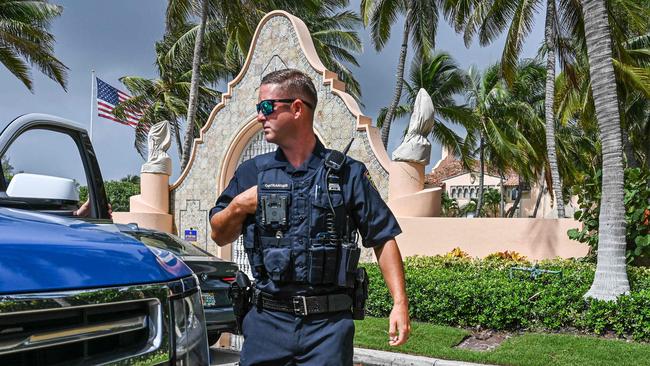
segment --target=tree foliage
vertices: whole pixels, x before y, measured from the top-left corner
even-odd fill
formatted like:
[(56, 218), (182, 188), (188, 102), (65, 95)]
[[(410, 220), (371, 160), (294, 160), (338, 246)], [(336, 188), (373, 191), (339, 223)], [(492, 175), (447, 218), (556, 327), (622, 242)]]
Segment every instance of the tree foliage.
[(51, 4), (44, 0), (0, 0), (0, 62), (29, 89), (33, 92), (32, 78), (30, 72), (30, 65), (34, 67), (67, 90), (67, 67), (55, 57), (54, 52), (55, 36), (48, 32), (51, 21), (62, 14), (63, 6)]
[[(179, 153), (182, 157), (181, 126), (187, 113), (189, 96), (191, 73), (191, 57), (186, 54), (180, 54), (172, 60), (167, 57), (169, 51), (190, 26), (186, 25), (171, 33), (167, 33), (162, 40), (156, 43), (156, 66), (159, 78), (155, 79), (149, 79), (136, 76), (124, 76), (119, 79), (127, 88), (132, 96), (129, 100), (122, 102), (115, 108), (114, 113), (118, 118), (125, 118), (127, 112), (134, 110), (139, 111), (143, 114), (136, 128), (134, 145), (139, 154), (144, 158), (147, 152), (147, 133), (153, 124), (166, 120), (170, 122)], [(198, 105), (195, 122), (194, 137), (198, 137), (199, 128), (205, 124), (212, 109), (218, 102), (219, 93), (209, 87), (205, 77), (201, 79), (198, 96)], [(212, 64), (202, 66), (201, 72), (206, 76), (220, 75), (221, 71)]]
[[(626, 244), (626, 255), (628, 263), (645, 264), (650, 264), (650, 171), (640, 168), (626, 168), (625, 173), (625, 198)], [(568, 234), (571, 239), (587, 244), (591, 249), (590, 253), (593, 258), (598, 250), (599, 226), (599, 216), (601, 199), (602, 181), (601, 171), (597, 170), (591, 175), (585, 176), (581, 182), (572, 188), (573, 194), (577, 195), (581, 210), (575, 213), (574, 218), (582, 223), (582, 229), (569, 229)]]
[[(137, 183), (131, 178), (127, 177), (117, 181), (105, 181), (104, 185), (108, 201), (111, 204), (113, 212), (128, 212), (130, 207), (130, 197), (136, 195), (140, 194), (140, 189), (139, 178)], [(88, 198), (88, 190), (86, 186), (82, 186), (80, 189), (80, 202), (85, 202)]]

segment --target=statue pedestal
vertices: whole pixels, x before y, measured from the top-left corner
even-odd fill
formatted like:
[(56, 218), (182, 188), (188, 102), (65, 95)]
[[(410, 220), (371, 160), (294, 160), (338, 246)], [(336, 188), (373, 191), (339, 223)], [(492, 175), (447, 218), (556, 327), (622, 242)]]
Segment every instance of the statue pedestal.
[(436, 188), (424, 189), (424, 172), (425, 168), (424, 164), (410, 162), (392, 161), (390, 165), (389, 178), (389, 196), (388, 205), (392, 211), (396, 216), (411, 217), (435, 217), (440, 215), (441, 195), (441, 188)]
[(126, 224), (129, 223), (137, 223), (140, 227), (172, 233), (172, 216), (169, 212), (169, 175), (153, 173), (141, 173), (141, 194), (130, 197), (130, 212), (113, 212), (113, 222)]
[(396, 161), (391, 161), (389, 171), (389, 201), (405, 195), (413, 194), (420, 191), (424, 188), (424, 173), (425, 167), (423, 164), (419, 163)]

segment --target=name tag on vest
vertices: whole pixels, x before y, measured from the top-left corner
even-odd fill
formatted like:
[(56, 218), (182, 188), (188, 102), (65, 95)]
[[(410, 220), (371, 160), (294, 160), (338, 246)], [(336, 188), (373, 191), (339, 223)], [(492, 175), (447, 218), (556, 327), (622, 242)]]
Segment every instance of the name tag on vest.
[(288, 183), (263, 183), (264, 189), (273, 190), (287, 190), (290, 188)]
[(340, 185), (337, 183), (328, 183), (328, 190), (331, 191), (341, 191)]

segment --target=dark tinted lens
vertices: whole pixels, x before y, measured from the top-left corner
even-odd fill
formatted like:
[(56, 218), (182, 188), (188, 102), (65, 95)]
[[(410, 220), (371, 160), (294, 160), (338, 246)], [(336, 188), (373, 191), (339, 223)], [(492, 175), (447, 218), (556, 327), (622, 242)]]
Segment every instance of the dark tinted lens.
[(271, 115), (269, 114), (273, 113), (274, 107), (273, 101), (267, 100), (263, 100), (265, 101), (261, 101), (258, 105), (259, 107), (258, 109), (266, 116)]

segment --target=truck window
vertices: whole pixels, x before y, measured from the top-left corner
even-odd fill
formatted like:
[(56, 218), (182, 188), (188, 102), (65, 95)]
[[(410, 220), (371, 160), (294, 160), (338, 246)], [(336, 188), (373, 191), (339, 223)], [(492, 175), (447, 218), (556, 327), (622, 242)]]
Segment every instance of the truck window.
[[(73, 139), (67, 134), (51, 130), (41, 129), (31, 129), (18, 136), (0, 158), (4, 184), (0, 184), (0, 194), (7, 196), (7, 190), (11, 185), (12, 180), (19, 174), (32, 174), (56, 178), (64, 178), (72, 181), (76, 191), (81, 193), (80, 199), (73, 203), (68, 200), (58, 205), (53, 201), (48, 203), (48, 209), (66, 211), (73, 211), (85, 202), (87, 196), (86, 191), (87, 184), (84, 166), (77, 146)], [(43, 196), (47, 196), (49, 187), (44, 186), (32, 188)]]

